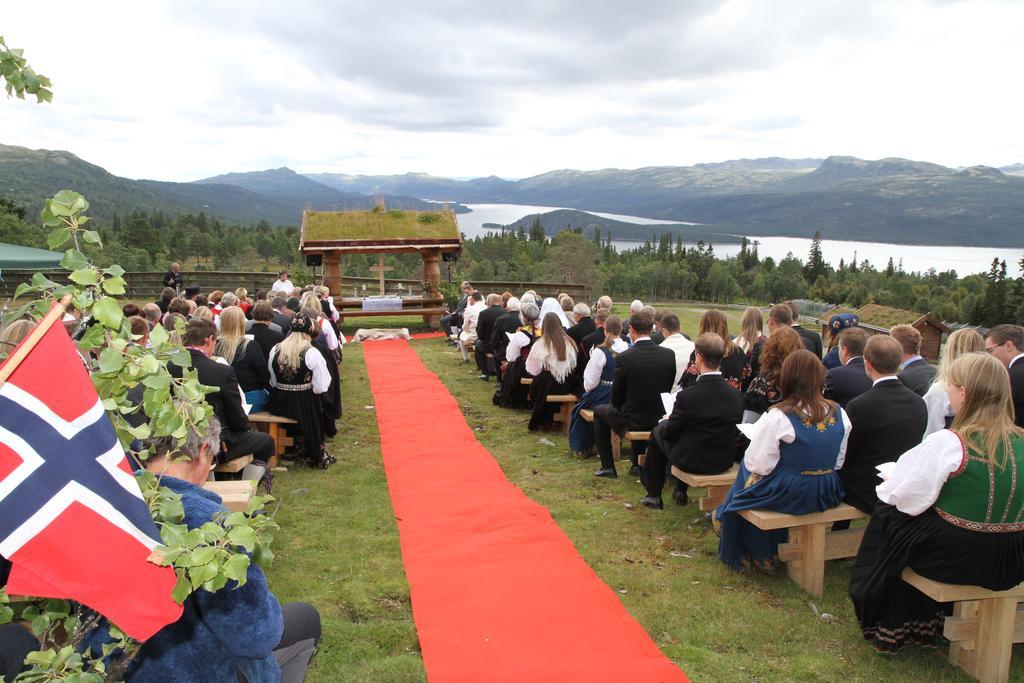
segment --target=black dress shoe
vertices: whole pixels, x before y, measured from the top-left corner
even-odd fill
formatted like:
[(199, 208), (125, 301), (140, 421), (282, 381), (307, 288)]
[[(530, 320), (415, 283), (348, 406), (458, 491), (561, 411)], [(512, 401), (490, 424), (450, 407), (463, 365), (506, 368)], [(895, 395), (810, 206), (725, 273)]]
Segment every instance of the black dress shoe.
[(601, 477), (617, 479), (617, 473), (616, 468), (612, 467), (610, 468), (603, 468), (598, 470), (594, 472), (594, 476)]
[(672, 495), (673, 499), (677, 502), (677, 504), (684, 507), (688, 505), (688, 495), (686, 490), (677, 489), (674, 490)]
[(641, 466), (637, 465), (631, 465), (629, 472), (630, 477), (638, 477), (642, 475), (642, 470)]
[(644, 497), (640, 500), (640, 504), (646, 507), (656, 509), (663, 509), (664, 505), (661, 497), (648, 495)]

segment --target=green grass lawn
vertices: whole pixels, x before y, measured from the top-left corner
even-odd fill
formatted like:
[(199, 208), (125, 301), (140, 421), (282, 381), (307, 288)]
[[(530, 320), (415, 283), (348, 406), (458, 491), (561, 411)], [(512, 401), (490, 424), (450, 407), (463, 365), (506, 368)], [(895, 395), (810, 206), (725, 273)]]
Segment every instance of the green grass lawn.
[[(596, 462), (572, 459), (564, 436), (527, 432), (528, 413), (496, 408), (490, 400), (494, 385), (477, 380), (475, 367), (463, 364), (453, 348), (436, 339), (411, 342), (428, 368), (437, 374), (459, 401), (466, 418), (513, 483), (546, 507), (600, 577), (618, 593), (626, 609), (647, 631), (656, 644), (695, 681), (969, 681), (966, 676), (946, 663), (944, 650), (909, 648), (897, 657), (880, 657), (861, 638), (846, 590), (850, 561), (828, 563), (824, 598), (813, 598), (794, 586), (782, 572), (776, 576), (732, 572), (716, 558), (717, 540), (694, 502), (684, 509), (670, 503), (662, 513), (635, 506), (644, 491), (635, 479), (624, 475), (616, 482), (592, 477)], [(324, 640), (309, 681), (423, 681), (424, 677), (395, 524), (382, 467), (375, 417), (360, 344), (347, 345), (342, 373), (345, 414), (331, 448), (340, 462), (325, 473), (296, 468), (276, 478), (275, 491), (282, 499), (276, 563), (269, 574), (272, 589), (283, 600), (307, 600), (319, 606), (324, 619)], [(594, 643), (594, 648), (615, 647), (615, 634), (596, 629), (578, 635)], [(682, 315), (684, 331), (694, 333), (700, 308), (667, 305)], [(1024, 661), (1016, 657), (1010, 680), (1024, 681)], [(741, 312), (729, 311), (731, 327)], [(814, 611), (833, 615), (825, 622)]]

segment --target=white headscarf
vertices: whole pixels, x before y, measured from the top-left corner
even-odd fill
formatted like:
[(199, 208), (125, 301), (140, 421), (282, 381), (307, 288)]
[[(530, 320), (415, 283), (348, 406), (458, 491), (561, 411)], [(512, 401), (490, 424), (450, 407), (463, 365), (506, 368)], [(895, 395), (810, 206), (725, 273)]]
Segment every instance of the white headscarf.
[(548, 297), (543, 302), (538, 320), (542, 321), (548, 313), (555, 313), (559, 318), (561, 325), (566, 329), (570, 328), (571, 324), (562, 308), (560, 303), (554, 298)]

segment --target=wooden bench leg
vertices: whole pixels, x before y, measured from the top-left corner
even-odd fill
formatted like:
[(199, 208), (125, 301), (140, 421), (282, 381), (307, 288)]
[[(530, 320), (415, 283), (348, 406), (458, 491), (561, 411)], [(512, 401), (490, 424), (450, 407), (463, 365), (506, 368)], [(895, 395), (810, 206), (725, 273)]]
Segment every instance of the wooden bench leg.
[(817, 597), (822, 597), (824, 584), (825, 540), (827, 524), (816, 524), (799, 527), (789, 528), (789, 545), (798, 547), (802, 550), (800, 558), (791, 560), (787, 564), (788, 573), (791, 579), (809, 593)]
[(283, 445), (280, 438), (281, 432), (279, 423), (270, 423), (267, 425), (269, 436), (273, 439), (275, 446), (275, 450), (274, 455), (270, 458), (269, 465), (271, 468), (279, 466), (278, 465), (280, 457), (283, 453)]
[(614, 460), (622, 460), (621, 449), (621, 439), (613, 430), (611, 433), (611, 443), (613, 456)]
[(716, 509), (723, 502), (731, 487), (731, 485), (727, 486), (711, 486), (707, 487), (707, 494), (703, 497), (699, 499), (699, 509), (706, 512)]
[[(951, 664), (968, 672), (974, 670), (975, 640), (958, 640), (950, 642), (949, 655), (949, 660)], [(953, 618), (957, 620), (972, 620), (977, 618), (978, 608), (978, 601), (959, 601), (954, 603), (953, 612)]]
[(563, 427), (563, 431), (566, 436), (568, 436), (570, 428), (571, 414), (574, 404), (566, 403), (562, 403), (560, 406), (560, 414)]
[(978, 601), (977, 613), (979, 622), (979, 631), (971, 661), (972, 669), (964, 669), (982, 683), (1004, 683), (1008, 680), (1012, 649), (1017, 600), (1012, 598), (998, 598)]

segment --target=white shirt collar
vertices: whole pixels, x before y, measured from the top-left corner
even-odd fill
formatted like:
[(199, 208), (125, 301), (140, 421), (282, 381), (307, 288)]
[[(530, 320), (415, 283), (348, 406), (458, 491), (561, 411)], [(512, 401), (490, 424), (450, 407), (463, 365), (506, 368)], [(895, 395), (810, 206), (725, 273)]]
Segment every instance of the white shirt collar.
[(896, 375), (888, 375), (879, 378), (873, 382), (873, 387), (877, 385), (882, 382), (890, 380), (899, 380), (899, 377)]
[(1008, 366), (1008, 367), (1012, 367), (1016, 362), (1022, 358), (1024, 358), (1024, 353), (1021, 353), (1014, 357), (1010, 362)]
[(719, 371), (706, 371), (708, 372), (701, 373), (698, 377), (698, 379), (702, 378), (706, 376), (712, 376), (716, 375), (721, 376), (723, 372)]
[(845, 364), (843, 365), (848, 365), (858, 358), (863, 358), (863, 356), (856, 356), (849, 358)]
[(645, 335), (647, 336), (641, 336), (636, 339), (633, 343), (634, 344), (638, 343), (641, 341), (651, 341), (651, 339), (649, 335)]

